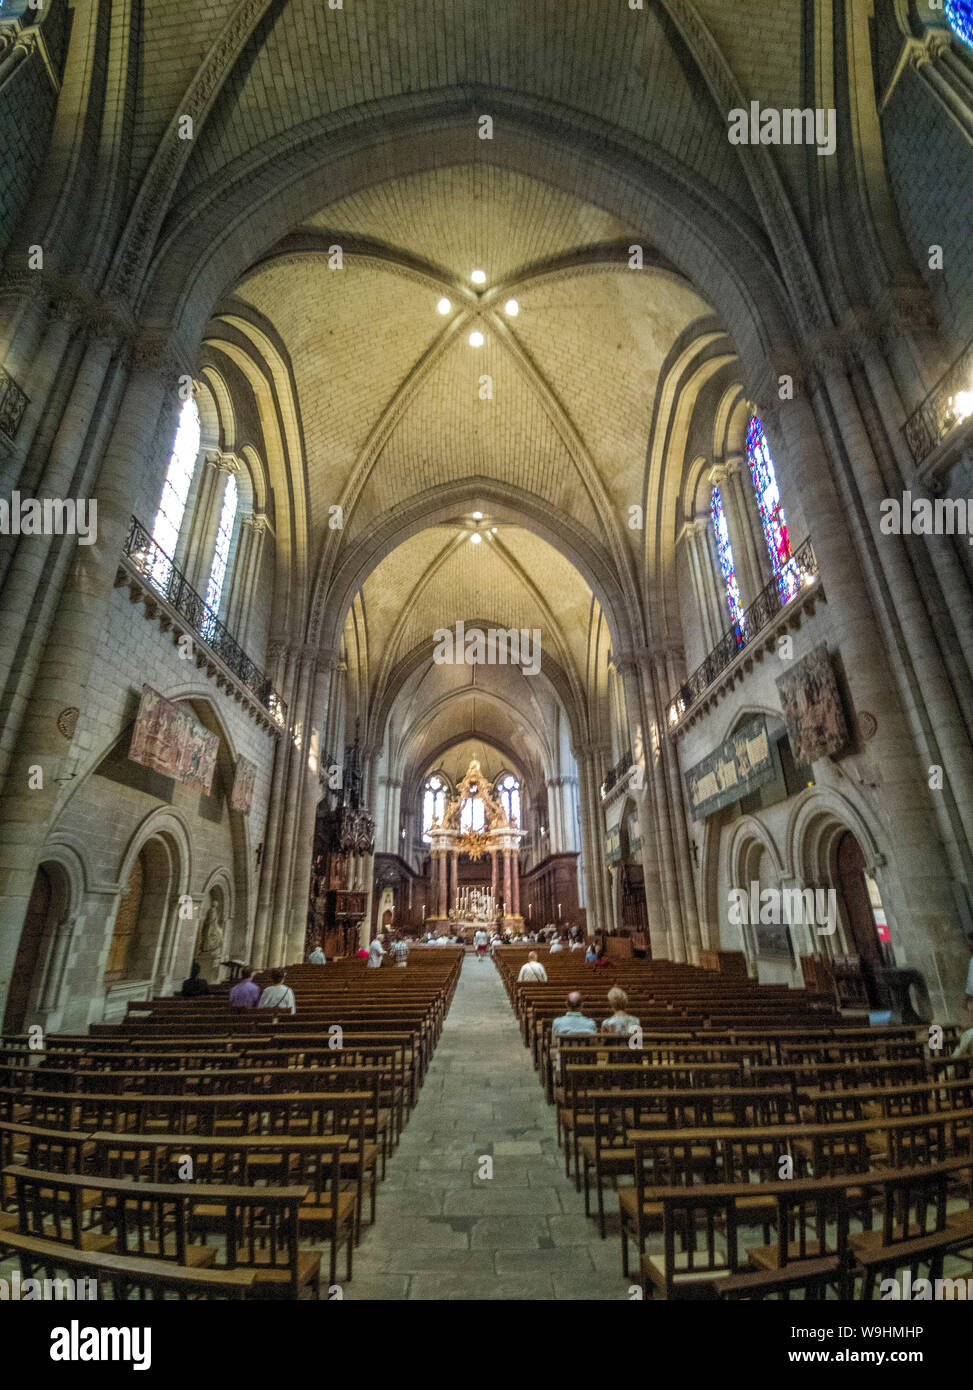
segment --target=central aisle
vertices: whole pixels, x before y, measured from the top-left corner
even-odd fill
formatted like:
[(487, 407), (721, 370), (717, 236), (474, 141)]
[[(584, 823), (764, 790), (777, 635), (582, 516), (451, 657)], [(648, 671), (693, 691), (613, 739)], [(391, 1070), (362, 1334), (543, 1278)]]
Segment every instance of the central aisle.
[[(446, 1023), (418, 1101), (379, 1190), (377, 1222), (367, 1229), (356, 1252), (354, 1278), (344, 1291), (348, 1299), (624, 1299), (629, 1286), (620, 1273), (620, 1243), (615, 1235), (600, 1241), (595, 1223), (584, 1216), (583, 1196), (563, 1174), (563, 1156), (556, 1146), (554, 1108), (547, 1105), (494, 965), (467, 955)], [(478, 1177), (483, 1156), (493, 1157), (493, 1178)]]

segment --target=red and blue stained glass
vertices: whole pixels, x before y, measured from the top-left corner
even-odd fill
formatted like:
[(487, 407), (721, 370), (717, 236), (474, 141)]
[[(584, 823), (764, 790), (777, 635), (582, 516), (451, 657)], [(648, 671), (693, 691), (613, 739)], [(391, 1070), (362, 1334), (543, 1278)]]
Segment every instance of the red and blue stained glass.
[(969, 45), (973, 46), (973, 0), (945, 0), (945, 14), (950, 25), (956, 34)]
[(734, 561), (723, 500), (719, 488), (714, 486), (712, 496), (712, 519), (718, 560), (724, 583), (730, 616), (740, 638), (744, 623), (744, 616), (739, 587), (735, 573)]
[(747, 457), (773, 571), (777, 579), (781, 599), (785, 602), (794, 596), (799, 586), (799, 581), (794, 564), (790, 563), (791, 549), (785, 515), (781, 500), (773, 462), (760, 417), (754, 414), (750, 419), (747, 435)]

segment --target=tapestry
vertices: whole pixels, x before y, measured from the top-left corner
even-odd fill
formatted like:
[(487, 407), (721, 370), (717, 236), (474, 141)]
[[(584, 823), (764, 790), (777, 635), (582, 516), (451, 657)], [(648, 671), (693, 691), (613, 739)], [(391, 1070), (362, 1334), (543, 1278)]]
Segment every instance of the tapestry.
[(210, 793), (220, 739), (199, 723), (188, 710), (174, 704), (147, 685), (143, 685), (143, 692), (128, 754), (129, 758), (206, 795)]
[(230, 802), (230, 809), (248, 814), (252, 806), (256, 774), (257, 770), (256, 765), (240, 754), (237, 760)]
[(710, 754), (684, 774), (691, 815), (694, 820), (702, 820), (722, 808), (739, 800), (781, 774), (777, 744), (769, 739), (765, 716), (759, 716), (741, 727)]
[(839, 752), (848, 745), (848, 729), (831, 657), (826, 646), (821, 644), (776, 681), (793, 756), (796, 762), (809, 764), (813, 761)]

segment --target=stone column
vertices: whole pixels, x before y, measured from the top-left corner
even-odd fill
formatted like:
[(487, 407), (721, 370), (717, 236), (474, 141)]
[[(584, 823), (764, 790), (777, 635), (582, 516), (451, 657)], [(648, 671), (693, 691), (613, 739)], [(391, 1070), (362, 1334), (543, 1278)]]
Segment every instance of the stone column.
[(513, 897), (513, 911), (515, 916), (520, 916), (520, 890), (519, 857), (517, 849), (510, 850)]
[(438, 917), (445, 918), (447, 914), (447, 851), (441, 850), (437, 854), (438, 862)]
[(647, 723), (643, 689), (643, 671), (630, 655), (616, 656), (616, 666), (623, 679), (636, 772), (630, 790), (636, 802), (642, 849), (643, 881), (652, 954), (655, 959), (679, 958), (672, 955), (672, 927), (679, 919), (678, 902), (671, 846), (666, 831), (666, 805), (660, 777), (661, 737), (657, 720), (654, 737)]
[(246, 651), (253, 617), (253, 608), (263, 560), (264, 539), (270, 529), (268, 517), (262, 513), (252, 513), (242, 518), (236, 552), (234, 559), (226, 607), (226, 623), (240, 645)]
[(498, 873), (497, 852), (494, 848), (490, 850), (491, 864), (491, 895), (495, 903), (498, 896)]

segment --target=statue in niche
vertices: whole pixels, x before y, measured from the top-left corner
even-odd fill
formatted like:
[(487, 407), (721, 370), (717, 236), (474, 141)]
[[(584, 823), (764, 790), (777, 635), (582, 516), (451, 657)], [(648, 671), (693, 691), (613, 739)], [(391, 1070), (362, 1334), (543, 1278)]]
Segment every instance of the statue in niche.
[(203, 921), (200, 942), (200, 954), (217, 955), (222, 949), (224, 934), (224, 927), (221, 908), (215, 895), (211, 900)]

